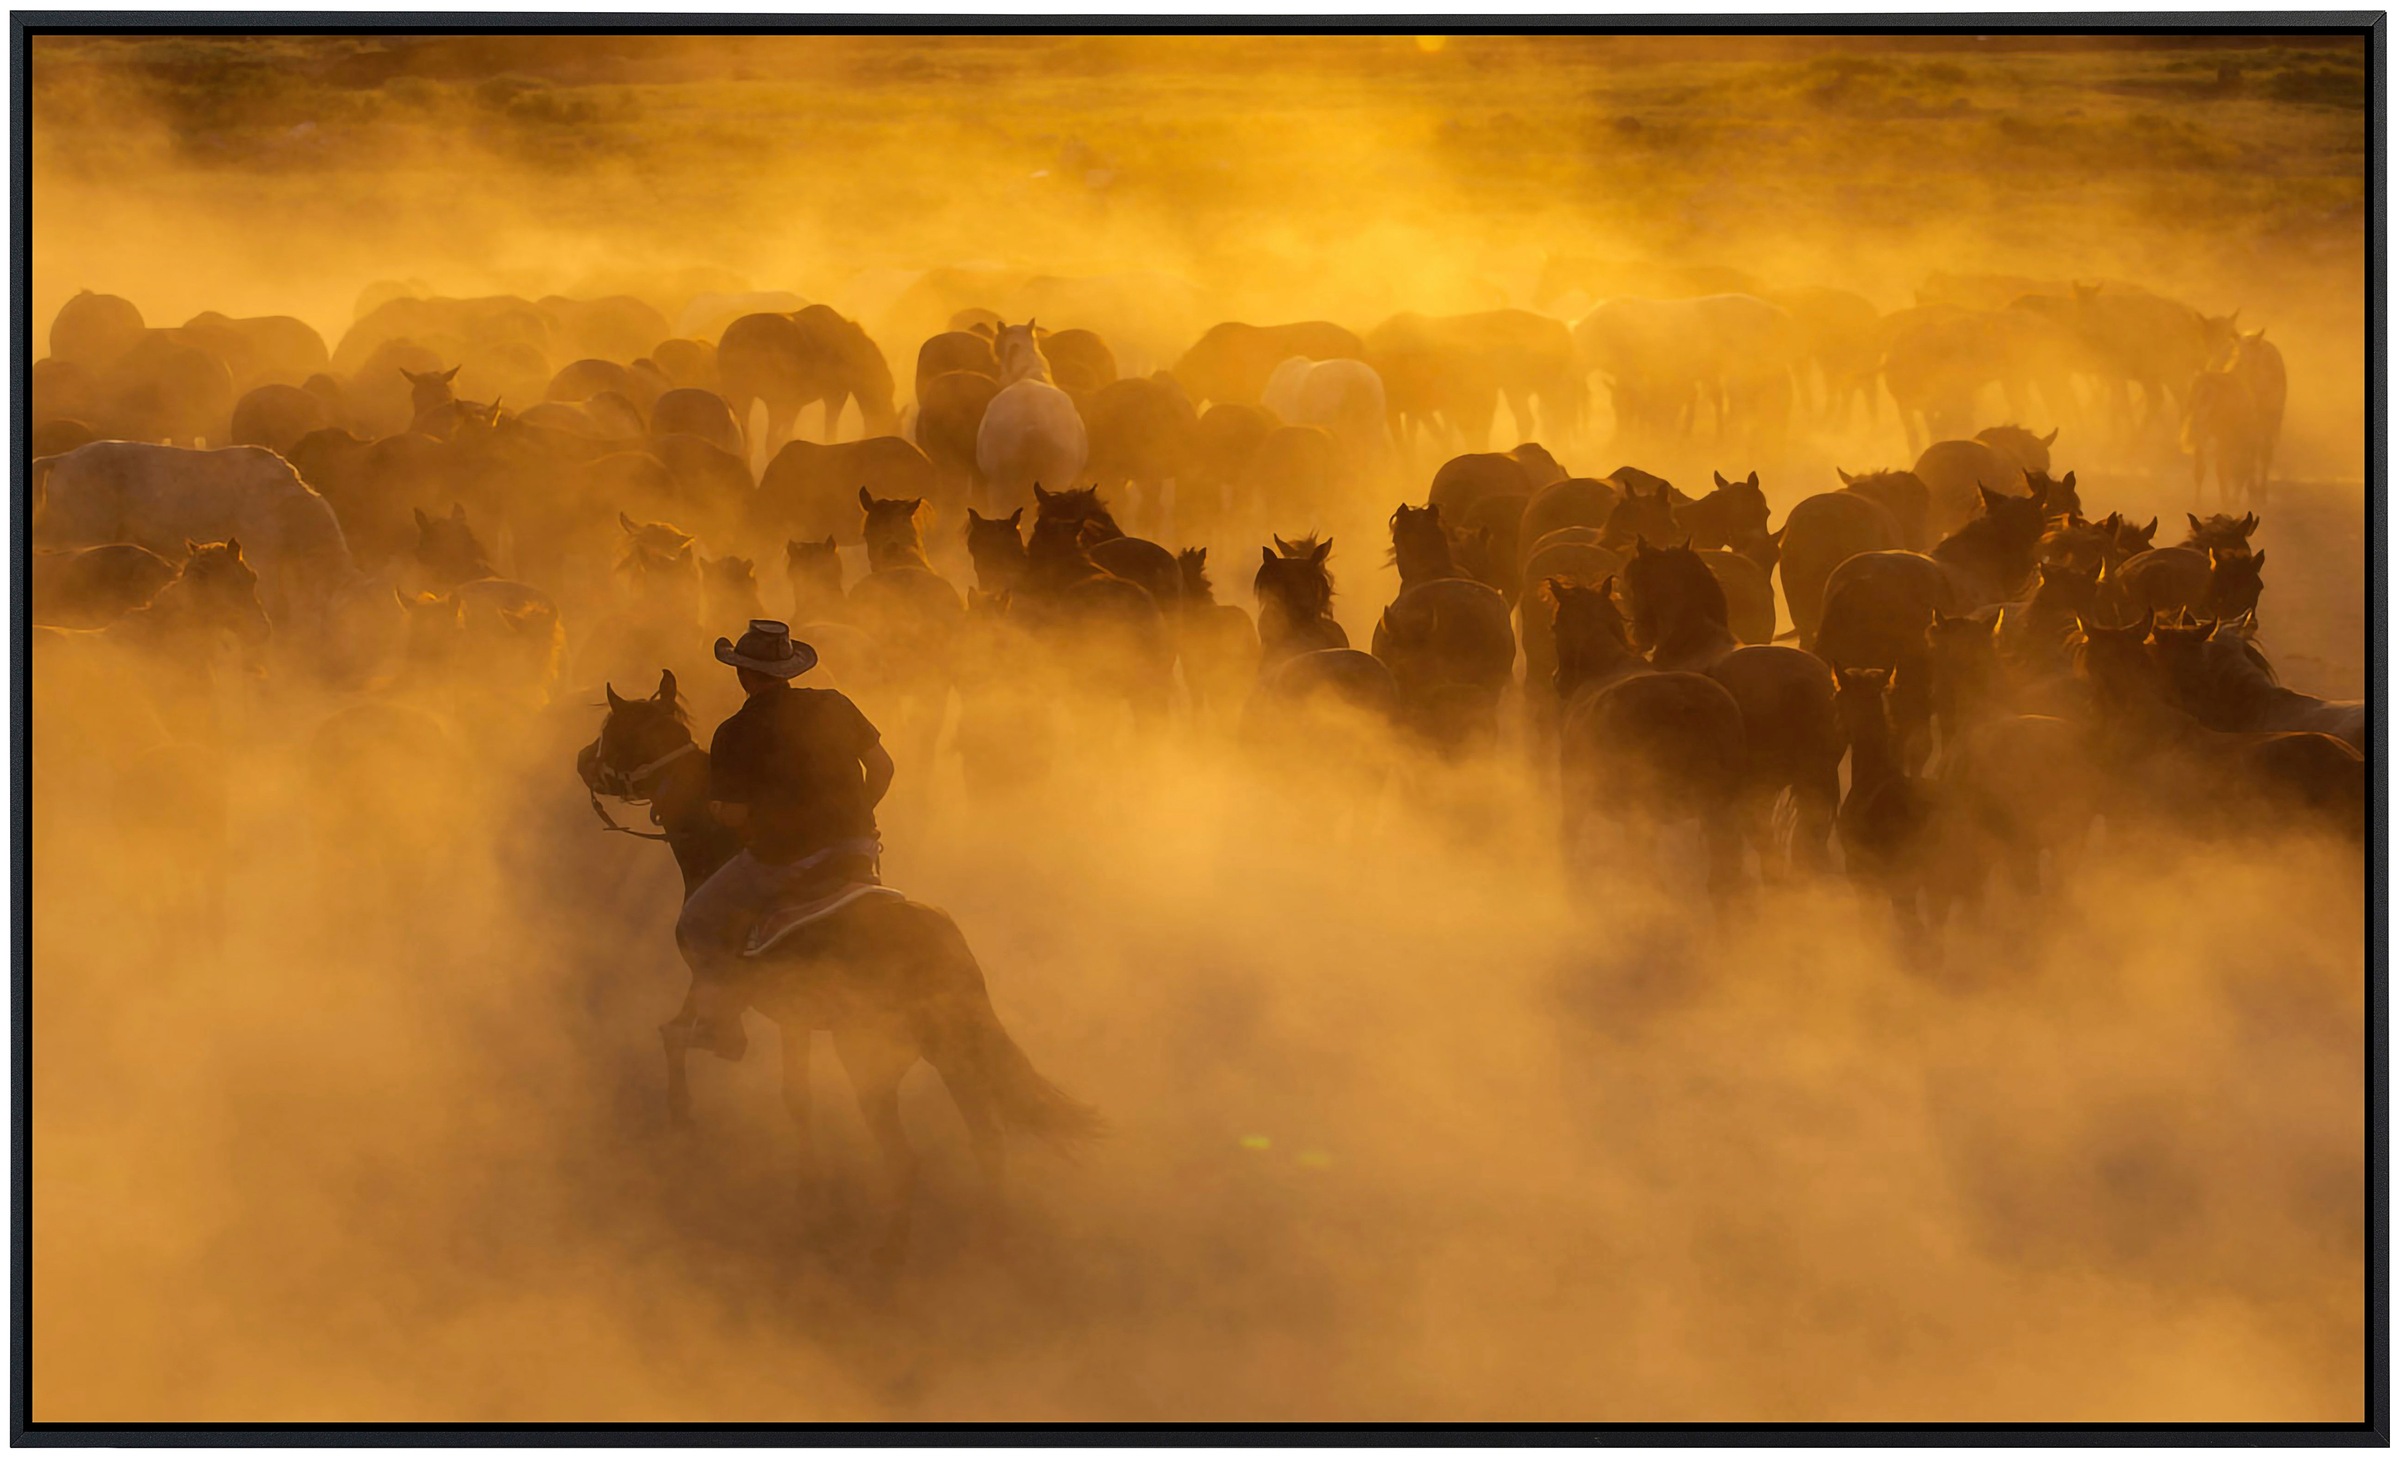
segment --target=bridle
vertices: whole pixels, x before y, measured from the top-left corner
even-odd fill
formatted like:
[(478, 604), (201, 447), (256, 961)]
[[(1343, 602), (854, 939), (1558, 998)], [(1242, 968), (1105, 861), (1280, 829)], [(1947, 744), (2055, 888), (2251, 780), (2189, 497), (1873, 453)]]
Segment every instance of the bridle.
[(659, 812), (651, 798), (656, 788), (655, 782), (646, 790), (641, 783), (687, 755), (699, 752), (699, 745), (689, 740), (660, 757), (629, 772), (619, 771), (599, 753), (599, 742), (596, 738), (593, 745), (593, 773), (586, 786), (593, 811), (607, 830), (649, 840), (667, 841), (668, 835), (643, 832), (623, 826), (614, 821), (600, 801), (603, 792), (634, 805), (648, 805), (651, 824), (661, 824)]

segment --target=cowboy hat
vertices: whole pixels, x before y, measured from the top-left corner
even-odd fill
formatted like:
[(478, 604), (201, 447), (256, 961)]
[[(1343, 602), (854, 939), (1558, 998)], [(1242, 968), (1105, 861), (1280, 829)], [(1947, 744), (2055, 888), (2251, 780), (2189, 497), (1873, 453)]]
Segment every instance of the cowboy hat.
[(776, 620), (754, 619), (738, 643), (723, 637), (717, 639), (714, 646), (715, 657), (723, 663), (786, 679), (805, 673), (817, 663), (817, 653), (809, 644), (793, 641), (787, 624)]

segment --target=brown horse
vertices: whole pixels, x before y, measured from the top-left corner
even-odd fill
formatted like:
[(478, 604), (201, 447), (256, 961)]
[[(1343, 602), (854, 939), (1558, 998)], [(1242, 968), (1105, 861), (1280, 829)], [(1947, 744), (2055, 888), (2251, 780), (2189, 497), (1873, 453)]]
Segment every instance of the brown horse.
[(1710, 893), (1722, 910), (1742, 881), (1740, 793), (1745, 747), (1741, 710), (1724, 687), (1702, 674), (1657, 671), (1636, 653), (1612, 597), (1613, 581), (1588, 589), (1561, 579), (1546, 579), (1544, 589), (1555, 606), (1553, 625), (1560, 660), (1554, 685), (1561, 700), (1560, 764), (1564, 849), (1570, 863), (1582, 861), (1589, 828), (1597, 820), (1614, 820), (1633, 838), (1632, 865), (1655, 870), (1655, 836), (1665, 825), (1697, 818), (1701, 823)]
[(2230, 554), (2248, 553), (2251, 549), (2251, 538), (2260, 521), (2254, 512), (2237, 518), (2222, 514), (2214, 514), (2204, 519), (2195, 514), (2187, 513), (2188, 532), (2186, 540), (2180, 545), (2204, 552), (2214, 551)]
[(2154, 648), (2173, 685), (2177, 702), (2209, 728), (2229, 732), (2310, 731), (2334, 735), (2364, 755), (2367, 750), (2367, 709), (2362, 701), (2328, 701), (2283, 687), (2254, 641), (2254, 630), (2246, 619), (2217, 624), (2184, 615), (2182, 625), (2156, 624)]
[(1195, 720), (1213, 719), (1221, 723), (1232, 722), (1256, 677), (1262, 650), (1259, 633), (1248, 612), (1236, 605), (1217, 603), (1206, 569), (1207, 548), (1187, 548), (1178, 556), (1184, 584), (1176, 626), (1180, 658)]
[(1849, 744), (1852, 780), (1836, 819), (1847, 874), (1860, 891), (1888, 902), (1906, 952), (1924, 963), (1938, 959), (1938, 933), (1947, 916), (1951, 896), (1946, 871), (1944, 808), (1938, 786), (1910, 774), (1900, 760), (1889, 699), (1893, 680), (1890, 670), (1873, 668), (1837, 670), (1836, 703)]
[(2327, 733), (2303, 731), (2228, 732), (2211, 728), (2175, 703), (2167, 669), (2151, 651), (2149, 622), (2114, 628), (2086, 622), (2077, 649), (2078, 672), (2091, 684), (2098, 714), (2096, 752), (2125, 808), (2190, 827), (2246, 832), (2280, 821), (2336, 831), (2355, 841), (2365, 836), (2367, 807), (2365, 759), (2351, 745)]
[[(1812, 869), (1821, 866), (1836, 810), (1843, 739), (1833, 703), (1833, 681), (1825, 664), (1811, 654), (1779, 645), (1742, 645), (1729, 630), (1723, 590), (1702, 554), (1685, 547), (1653, 550), (1638, 541), (1623, 578), (1634, 644), (1649, 648), (1649, 661), (1660, 670), (1702, 672), (1720, 684), (1741, 708), (1745, 744), (1741, 782), (1745, 824), (1762, 866), (1772, 875), (1787, 868)], [(1795, 830), (1789, 847), (1777, 847), (1771, 827), (1775, 802), (1787, 790), (1794, 800)]]
[(954, 586), (930, 568), (918, 529), (927, 509), (924, 498), (897, 500), (875, 497), (863, 486), (859, 492), (870, 571), (848, 590), (849, 618), (876, 643), (883, 673), (875, 687), (897, 718), (896, 732), (913, 753), (929, 764), (947, 708), (966, 605)]
[(1939, 785), (1952, 812), (1949, 829), (1959, 894), (1975, 899), (1990, 866), (2004, 868), (2033, 913), (2040, 905), (2042, 855), (2050, 854), (2057, 885), (2066, 881), (2066, 861), (2081, 849), (2098, 808), (2099, 792), (2080, 723), (2055, 715), (2012, 712), (1998, 618), (1937, 616), (1927, 629), (1934, 708), (1944, 747)]
[[(820, 1180), (811, 1133), (809, 1063), (811, 1031), (830, 1031), (880, 1155), (893, 1214), (879, 1254), (891, 1261), (906, 1253), (916, 1163), (899, 1116), (900, 1081), (921, 1058), (937, 1070), (964, 1122), (978, 1161), (996, 1196), (1005, 1180), (1006, 1133), (1027, 1133), (1069, 1152), (1103, 1133), (1100, 1117), (1041, 1076), (1003, 1027), (993, 1009), (981, 968), (955, 923), (943, 912), (908, 899), (858, 901), (792, 935), (745, 970), (743, 990), (749, 1005), (781, 1029), (784, 1098), (799, 1135), (803, 1190)], [(647, 801), (683, 876), (687, 898), (740, 847), (708, 809), (708, 755), (694, 743), (670, 672), (649, 699), (627, 700), (608, 689), (609, 712), (598, 737), (579, 757), (578, 770), (588, 787)], [(676, 1031), (662, 1031), (667, 1055), (669, 1112), (680, 1124), (690, 1119), (685, 1045)], [(688, 1004), (669, 1029), (688, 1023)]]
[(1907, 544), (1905, 535), (1886, 507), (1860, 492), (1820, 492), (1794, 504), (1777, 536), (1784, 593), (1802, 649), (1813, 651), (1823, 613), (1826, 585), (1836, 568), (1861, 553), (1900, 550)]
[(1069, 517), (1037, 522), (1026, 548), (1027, 573), (1013, 595), (1012, 613), (1022, 617), (1049, 654), (1051, 666), (1096, 695), (1125, 701), (1139, 723), (1163, 719), (1171, 701), (1175, 646), (1165, 617), (1151, 593), (1139, 584), (1106, 571), (1095, 562), (1083, 538), (1085, 523)]
[(1271, 548), (1262, 547), (1262, 563), (1253, 580), (1262, 648), (1260, 671), (1262, 678), (1288, 658), (1301, 653), (1350, 647), (1346, 633), (1329, 613), (1334, 586), (1328, 563), (1333, 544), (1330, 538), (1320, 541), (1312, 535), (1290, 542), (1278, 536)]

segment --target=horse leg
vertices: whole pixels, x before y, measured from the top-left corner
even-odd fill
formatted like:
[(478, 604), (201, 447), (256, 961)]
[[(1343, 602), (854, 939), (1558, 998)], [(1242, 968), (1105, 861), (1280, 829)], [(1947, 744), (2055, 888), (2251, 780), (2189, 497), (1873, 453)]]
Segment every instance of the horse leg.
[(884, 1196), (890, 1208), (890, 1223), (875, 1253), (878, 1264), (895, 1267), (906, 1255), (910, 1232), (917, 1163), (900, 1118), (899, 1089), (902, 1078), (918, 1057), (918, 1050), (902, 1036), (884, 1029), (853, 1029), (835, 1031), (835, 1046), (852, 1082), (863, 1118), (879, 1149), (885, 1180)]
[(659, 1029), (667, 1062), (667, 1104), (671, 1124), (678, 1129), (688, 1129), (691, 1123), (687, 1070), (690, 1036), (697, 1010), (693, 994), (689, 991), (675, 1018)]

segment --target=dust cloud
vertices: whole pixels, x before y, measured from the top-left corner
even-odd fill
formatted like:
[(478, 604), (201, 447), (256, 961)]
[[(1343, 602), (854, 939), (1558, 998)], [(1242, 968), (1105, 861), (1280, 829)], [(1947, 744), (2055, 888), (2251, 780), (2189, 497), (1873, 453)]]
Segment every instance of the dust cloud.
[[(1011, 798), (965, 796), (954, 755), (903, 765), (884, 819), (886, 880), (957, 918), (1019, 1043), (1114, 1128), (1078, 1163), (1020, 1146), (996, 1212), (936, 1074), (911, 1073), (903, 1113), (924, 1162), (914, 1251), (896, 1274), (872, 1264), (872, 1149), (831, 1056), (813, 1074), (832, 1204), (803, 1229), (770, 1028), (740, 1065), (695, 1058), (696, 1131), (666, 1126), (656, 1032), (685, 985), (669, 932), (681, 887), (665, 850), (600, 831), (572, 769), (603, 715), (595, 684), (503, 728), (461, 726), (448, 750), (311, 760), (325, 698), (272, 674), (220, 685), (223, 741), (182, 773), (225, 786), (220, 817), (115, 779), (104, 741), (36, 721), (33, 811), (33, 1418), (38, 1421), (2002, 1421), (2357, 1421), (2365, 1406), (2365, 893), (2357, 851), (2265, 825), (2233, 841), (2114, 834), (2035, 900), (1999, 888), (1934, 971), (1906, 962), (1879, 908), (1838, 881), (1769, 887), (1719, 925), (1685, 845), (1591, 872), (1561, 865), (1556, 787), (1515, 744), (1460, 765), (1397, 746), (1382, 794), (1262, 771), (1228, 738), (1178, 722), (1145, 737), (1103, 706), (1071, 701), (1052, 781)], [(124, 294), (158, 327), (203, 311), (299, 314), (334, 343), (378, 280), (451, 296), (636, 293), (673, 317), (695, 293), (783, 287), (863, 319), (901, 376), (932, 320), (909, 285), (927, 267), (1128, 280), (1107, 332), (1130, 373), (1163, 366), (1207, 324), (1533, 306), (1571, 319), (1608, 271), (1702, 262), (1860, 290), (1888, 311), (1930, 270), (2124, 277), (2271, 329), (2296, 383), (2263, 541), (2277, 558), (2266, 640), (2288, 682), (2324, 694), (2363, 684), (2363, 48), (2265, 37), (2236, 48), (1831, 40), (1398, 38), (40, 38), (33, 45), (35, 330), (82, 287)], [(1888, 400), (1879, 419), (1800, 438), (1774, 463), (1643, 458), (1677, 478), (1761, 465), (1778, 514), (1840, 466), (1906, 465)], [(1423, 475), (1336, 512), (1337, 614), (1362, 646), (1395, 581), (1374, 526)], [(2130, 454), (2084, 476), (2097, 511), (2181, 512), (2189, 469)], [(1213, 543), (1221, 601), (1245, 603), (1257, 541)], [(1576, 475), (1625, 464), (1599, 432), (1552, 448)]]

